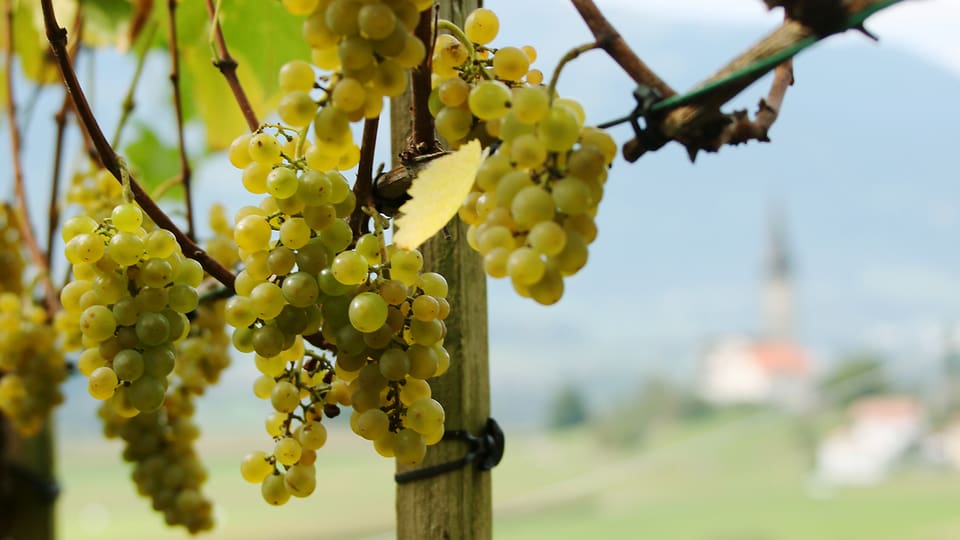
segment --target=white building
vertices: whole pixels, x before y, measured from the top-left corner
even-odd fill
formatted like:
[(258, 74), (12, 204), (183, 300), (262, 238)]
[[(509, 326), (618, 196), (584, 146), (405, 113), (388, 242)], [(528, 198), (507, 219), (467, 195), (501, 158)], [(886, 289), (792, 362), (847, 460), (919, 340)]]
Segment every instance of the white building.
[(704, 356), (700, 374), (700, 393), (705, 400), (716, 405), (757, 404), (771, 404), (794, 410), (808, 406), (814, 398), (813, 369), (809, 355), (797, 346), (783, 342), (759, 342), (746, 339), (733, 338), (722, 341), (709, 348)]
[(909, 396), (886, 395), (863, 398), (852, 404), (849, 410), (850, 422), (846, 427), (833, 431), (820, 445), (817, 452), (817, 476), (822, 480), (832, 484), (865, 485), (882, 481), (909, 449), (920, 442), (925, 430), (924, 410), (916, 399)]

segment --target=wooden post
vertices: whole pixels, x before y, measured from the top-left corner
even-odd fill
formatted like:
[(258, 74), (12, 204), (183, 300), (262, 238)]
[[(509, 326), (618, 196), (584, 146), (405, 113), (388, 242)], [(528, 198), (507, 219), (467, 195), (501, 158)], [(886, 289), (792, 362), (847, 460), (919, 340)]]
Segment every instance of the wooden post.
[[(487, 328), (486, 279), (480, 258), (466, 243), (466, 227), (456, 216), (440, 233), (421, 247), (425, 261), (425, 270), (440, 272), (448, 281), (451, 313), (446, 321), (447, 329), (445, 345), (451, 356), (451, 368), (443, 376), (429, 381), (435, 398), (443, 404), (446, 414), (446, 430), (462, 429), (477, 434), (483, 428), (490, 414)], [(397, 538), (401, 540), (487, 540), (492, 538), (491, 473), (478, 471), (473, 464), (464, 468), (430, 478), (397, 485)], [(407, 146), (410, 133), (410, 93), (393, 101), (391, 108), (392, 143), (394, 156)], [(454, 461), (466, 455), (466, 445), (459, 441), (442, 441), (428, 450), (424, 462), (416, 467), (398, 466), (398, 472)], [(468, 13), (480, 4), (475, 0), (439, 0), (440, 17), (461, 24)]]
[(41, 432), (30, 438), (19, 437), (4, 417), (0, 414), (0, 538), (11, 539), (52, 540), (54, 536), (54, 504), (56, 493), (53, 483), (53, 445), (52, 428), (48, 423)]

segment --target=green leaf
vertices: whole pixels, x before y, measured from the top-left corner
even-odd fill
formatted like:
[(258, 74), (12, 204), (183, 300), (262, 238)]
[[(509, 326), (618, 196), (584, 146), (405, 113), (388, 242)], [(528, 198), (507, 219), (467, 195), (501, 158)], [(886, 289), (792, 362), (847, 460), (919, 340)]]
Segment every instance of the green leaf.
[[(19, 57), (22, 71), (26, 78), (37, 84), (50, 84), (60, 81), (60, 74), (51, 54), (44, 29), (42, 15), (39, 2), (19, 2), (14, 13), (14, 49)], [(62, 0), (53, 2), (59, 18), (61, 12), (71, 18), (75, 12), (74, 2)], [(0, 28), (0, 49), (6, 50), (5, 45), (7, 41), (6, 24), (2, 24)]]
[(97, 46), (108, 45), (114, 45), (123, 51), (129, 47), (127, 28), (134, 11), (134, 7), (129, 0), (80, 0), (84, 21), (84, 44)]
[[(146, 191), (151, 192), (162, 183), (180, 174), (179, 155), (177, 147), (162, 140), (152, 128), (146, 122), (136, 122), (134, 125), (136, 129), (136, 138), (125, 147), (123, 153), (127, 161), (128, 166)], [(183, 192), (180, 188), (165, 191), (164, 197), (178, 200), (183, 198)]]
[[(264, 118), (275, 109), (279, 97), (277, 76), (280, 66), (292, 59), (309, 59), (309, 49), (303, 40), (301, 32), (303, 18), (291, 15), (284, 10), (280, 2), (265, 0), (222, 0), (221, 19), (224, 35), (231, 55), (238, 63), (237, 75), (258, 118)], [(213, 64), (213, 54), (210, 42), (210, 25), (204, 2), (197, 0), (179, 4), (177, 16), (184, 102), (185, 119), (198, 117), (207, 128), (207, 144), (210, 150), (225, 149), (236, 136), (249, 131), (232, 93), (223, 76)]]

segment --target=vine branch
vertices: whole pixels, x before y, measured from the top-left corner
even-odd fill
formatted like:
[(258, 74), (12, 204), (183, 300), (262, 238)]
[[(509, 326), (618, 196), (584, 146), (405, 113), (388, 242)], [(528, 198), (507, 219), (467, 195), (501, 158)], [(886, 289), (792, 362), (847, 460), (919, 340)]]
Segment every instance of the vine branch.
[(355, 239), (369, 231), (369, 216), (365, 213), (364, 208), (375, 208), (373, 197), (373, 175), (374, 153), (379, 123), (379, 116), (365, 120), (362, 134), (361, 151), (356, 179), (353, 190), (356, 197), (356, 206), (349, 220)]
[[(99, 155), (101, 163), (119, 182), (122, 176), (120, 164), (117, 156), (106, 139), (92, 111), (70, 62), (66, 49), (67, 30), (59, 26), (52, 4), (52, 0), (40, 0), (43, 13), (46, 35), (67, 89), (75, 106), (77, 116), (83, 129), (87, 133)], [(158, 226), (173, 232), (185, 255), (198, 261), (207, 272), (225, 286), (232, 289), (235, 275), (211, 257), (171, 221), (169, 217), (160, 209), (134, 178), (129, 175), (130, 186), (136, 201)]]
[(5, 0), (6, 49), (5, 60), (7, 68), (5, 79), (7, 99), (6, 105), (10, 134), (12, 163), (14, 176), (15, 194), (18, 206), (17, 218), (21, 236), (39, 273), (43, 286), (48, 317), (52, 318), (58, 307), (59, 302), (51, 280), (47, 259), (39, 247), (30, 220), (25, 190), (21, 154), (21, 146), (20, 133), (17, 121), (15, 95), (12, 81), (13, 77), (14, 25), (14, 7), (13, 0)]
[(135, 97), (135, 92), (141, 77), (147, 54), (153, 39), (156, 29), (156, 24), (151, 24), (144, 42), (142, 51), (138, 57), (133, 76), (121, 105), (121, 115), (114, 132), (113, 143), (112, 145), (114, 149), (119, 149), (123, 130), (130, 118), (136, 106)]
[(214, 44), (217, 56), (213, 62), (225, 78), (238, 104), (251, 132), (259, 128), (259, 122), (250, 102), (237, 76), (236, 72), (238, 65), (235, 59), (230, 55), (219, 20), (219, 13), (212, 0), (205, 0), (207, 9), (213, 29)]
[(191, 187), (192, 171), (186, 153), (184, 134), (182, 101), (180, 89), (179, 51), (178, 46), (176, 16), (177, 0), (167, 0), (168, 20), (168, 37), (171, 69), (169, 77), (172, 87), (178, 142), (178, 149), (180, 164), (180, 182), (184, 189), (185, 218), (187, 226), (187, 235), (192, 239), (196, 238), (195, 234)]
[(405, 161), (413, 156), (432, 153), (442, 150), (435, 137), (434, 120), (429, 110), (429, 97), (431, 90), (432, 59), (434, 44), (434, 20), (436, 15), (434, 10), (429, 9), (422, 12), (414, 34), (425, 44), (426, 53), (422, 62), (412, 70), (411, 83), (413, 100), (412, 107), (413, 122), (412, 139), (411, 143), (400, 159)]

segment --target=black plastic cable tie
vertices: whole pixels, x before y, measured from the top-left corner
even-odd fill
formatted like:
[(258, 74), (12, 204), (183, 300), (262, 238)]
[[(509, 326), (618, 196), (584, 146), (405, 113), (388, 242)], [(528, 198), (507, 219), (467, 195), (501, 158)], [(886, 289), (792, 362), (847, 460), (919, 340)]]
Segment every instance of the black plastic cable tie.
[(465, 430), (452, 430), (445, 432), (442, 440), (450, 441), (455, 440), (464, 441), (468, 447), (466, 454), (461, 458), (449, 462), (410, 471), (395, 474), (395, 481), (399, 484), (407, 483), (436, 476), (462, 468), (471, 463), (476, 463), (477, 470), (488, 471), (495, 467), (502, 459), (505, 447), (505, 439), (503, 431), (493, 418), (488, 418), (487, 422), (477, 437)]

